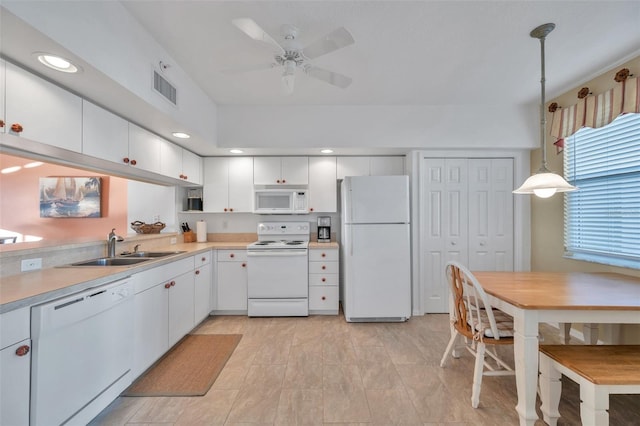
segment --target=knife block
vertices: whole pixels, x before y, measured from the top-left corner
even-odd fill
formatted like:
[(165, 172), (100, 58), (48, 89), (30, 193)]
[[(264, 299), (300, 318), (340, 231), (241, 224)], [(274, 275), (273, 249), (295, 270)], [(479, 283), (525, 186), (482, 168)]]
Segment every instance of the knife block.
[(196, 237), (195, 233), (191, 230), (187, 231), (186, 230), (183, 234), (183, 237), (184, 243), (196, 242)]

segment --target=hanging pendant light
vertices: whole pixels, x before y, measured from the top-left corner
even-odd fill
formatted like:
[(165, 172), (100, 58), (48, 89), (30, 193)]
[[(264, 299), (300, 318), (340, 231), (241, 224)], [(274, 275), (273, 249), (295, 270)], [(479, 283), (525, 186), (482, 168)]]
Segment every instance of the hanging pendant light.
[(571, 185), (561, 176), (548, 170), (546, 156), (546, 115), (544, 110), (545, 102), (545, 61), (544, 44), (546, 36), (555, 28), (555, 24), (551, 23), (547, 23), (540, 26), (531, 31), (530, 36), (540, 40), (541, 50), (541, 92), (540, 115), (540, 140), (542, 152), (542, 159), (540, 169), (526, 180), (519, 188), (513, 191), (514, 194), (534, 194), (541, 198), (549, 198), (557, 192), (565, 192), (574, 191), (579, 188)]

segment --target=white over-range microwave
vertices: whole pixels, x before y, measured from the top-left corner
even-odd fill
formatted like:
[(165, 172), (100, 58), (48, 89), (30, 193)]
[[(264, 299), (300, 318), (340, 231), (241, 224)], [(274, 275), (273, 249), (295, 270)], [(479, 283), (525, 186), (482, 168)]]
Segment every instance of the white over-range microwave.
[(308, 195), (306, 189), (254, 189), (254, 197), (253, 212), (260, 214), (308, 214)]

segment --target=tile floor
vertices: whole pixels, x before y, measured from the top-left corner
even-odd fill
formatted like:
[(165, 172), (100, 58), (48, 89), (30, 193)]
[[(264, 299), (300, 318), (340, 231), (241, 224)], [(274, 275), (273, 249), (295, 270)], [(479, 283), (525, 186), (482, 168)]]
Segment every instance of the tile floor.
[[(470, 405), (473, 359), (466, 351), (460, 359), (452, 359), (445, 369), (438, 366), (449, 336), (448, 315), (431, 315), (412, 318), (407, 323), (346, 323), (343, 316), (313, 316), (306, 318), (250, 318), (239, 316), (211, 316), (192, 332), (200, 334), (243, 334), (243, 338), (209, 392), (204, 397), (120, 397), (93, 420), (92, 425), (129, 425), (142, 424), (165, 425), (312, 425), (335, 424), (472, 425), (517, 425), (515, 377), (487, 377), (483, 380), (480, 407), (474, 410)], [(611, 425), (640, 425), (640, 399), (635, 396), (621, 396), (611, 400)], [(565, 385), (560, 409), (562, 416), (559, 425), (579, 425), (578, 387)], [(543, 331), (546, 342), (556, 342), (555, 329), (548, 327)], [(508, 346), (505, 355), (513, 352)]]

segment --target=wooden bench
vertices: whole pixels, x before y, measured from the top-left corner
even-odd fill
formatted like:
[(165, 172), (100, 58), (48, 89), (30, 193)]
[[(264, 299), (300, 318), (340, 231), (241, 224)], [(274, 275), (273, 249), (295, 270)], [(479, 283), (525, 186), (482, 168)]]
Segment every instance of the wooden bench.
[(609, 394), (640, 394), (640, 345), (540, 345), (540, 396), (542, 403), (541, 409), (546, 423), (555, 426), (560, 415), (558, 409), (561, 393), (561, 375), (563, 374), (580, 385), (580, 410), (582, 425), (587, 426), (601, 426), (609, 424)]

